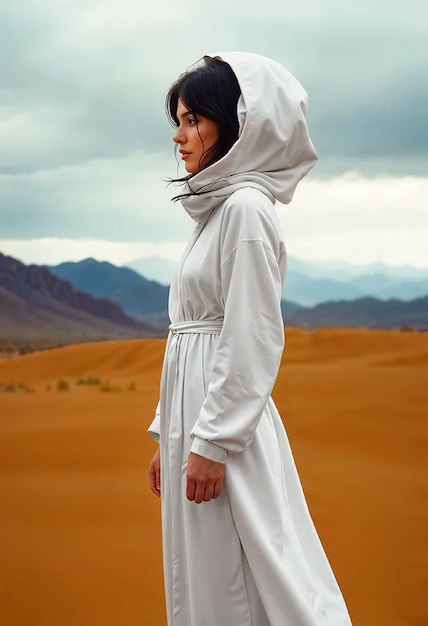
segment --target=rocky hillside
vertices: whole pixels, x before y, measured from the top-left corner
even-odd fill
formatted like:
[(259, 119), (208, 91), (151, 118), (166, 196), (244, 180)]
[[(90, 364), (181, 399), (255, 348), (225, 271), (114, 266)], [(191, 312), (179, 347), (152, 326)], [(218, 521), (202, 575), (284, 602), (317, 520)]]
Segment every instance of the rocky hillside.
[(119, 337), (156, 336), (165, 334), (165, 327), (138, 321), (126, 314), (120, 305), (104, 298), (97, 298), (83, 291), (75, 289), (69, 282), (60, 279), (44, 267), (33, 265), (28, 266), (13, 258), (0, 253), (0, 338), (20, 337), (49, 338), (83, 340)]

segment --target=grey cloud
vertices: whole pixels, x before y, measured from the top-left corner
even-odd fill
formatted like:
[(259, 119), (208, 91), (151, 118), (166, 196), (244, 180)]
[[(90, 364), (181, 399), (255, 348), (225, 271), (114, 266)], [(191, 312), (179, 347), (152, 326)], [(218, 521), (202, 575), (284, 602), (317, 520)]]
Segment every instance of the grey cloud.
[[(328, 157), (384, 157), (428, 153), (426, 106), (428, 87), (426, 78), (428, 11), (421, 3), (414, 3), (413, 13), (406, 7), (392, 12), (389, 3), (348, 2), (340, 6), (335, 2), (305, 1), (291, 11), (283, 2), (265, 2), (262, 6), (220, 2), (209, 16), (203, 2), (196, 13), (185, 8), (184, 3), (176, 3), (177, 14), (169, 15), (172, 5), (166, 4), (163, 18), (136, 2), (106, 3), (107, 9), (99, 3), (68, 2), (60, 7), (55, 3), (24, 1), (7, 9), (2, 44), (6, 51), (1, 68), (5, 134), (2, 167), (27, 169), (74, 163), (91, 158), (120, 155), (138, 149), (167, 151), (170, 137), (163, 111), (163, 99), (167, 85), (215, 40), (217, 47), (251, 49), (277, 58), (296, 73), (311, 95), (311, 127), (318, 149)], [(26, 136), (32, 137), (22, 117), (45, 138), (39, 150), (34, 143), (25, 149)], [(131, 11), (133, 18), (121, 23), (125, 11)], [(44, 117), (39, 114), (44, 108), (53, 113)], [(223, 10), (227, 5), (229, 18), (225, 22)]]
[(219, 0), (214, 4), (204, 0), (193, 6), (182, 0), (161, 0), (148, 6), (140, 0), (21, 0), (3, 7), (0, 40), (0, 174), (0, 217), (1, 237), (72, 236), (102, 237), (114, 239), (179, 240), (188, 233), (188, 220), (164, 193), (163, 176), (175, 174), (170, 128), (164, 117), (164, 95), (170, 83), (203, 53), (242, 48), (276, 58), (296, 74), (310, 94), (309, 126), (321, 160), (313, 173), (320, 177), (336, 176), (353, 169), (367, 175), (428, 175), (428, 87), (426, 69), (428, 65), (428, 5), (420, 0), (394, 7), (385, 0), (369, 1), (303, 0), (290, 6), (282, 0), (265, 0), (262, 4)]
[[(419, 13), (413, 13), (404, 6), (398, 14), (391, 11), (388, 3), (378, 2), (369, 7), (355, 3), (345, 3), (333, 13), (318, 14), (316, 19), (312, 19), (310, 10), (305, 21), (285, 17), (281, 20), (271, 21), (269, 17), (260, 16), (256, 27), (248, 17), (243, 19), (242, 31), (237, 31), (240, 45), (244, 45), (246, 37), (250, 34), (254, 48), (272, 56), (288, 66), (304, 84), (310, 95), (309, 119), (312, 136), (319, 153), (330, 162), (340, 163), (340, 159), (360, 161), (363, 169), (367, 159), (380, 159), (390, 172), (396, 172), (398, 162), (406, 169), (405, 158), (424, 160), (422, 167), (419, 161), (418, 170), (427, 173), (428, 145), (428, 49), (425, 42), (428, 38), (428, 6), (420, 5)], [(324, 8), (332, 3), (322, 3)]]
[(143, 148), (150, 152), (166, 139), (168, 130), (163, 111), (163, 90), (159, 88), (160, 77), (156, 67), (156, 52), (152, 51), (155, 35), (140, 17), (139, 35), (127, 43), (125, 32), (118, 31), (118, 37), (111, 41), (103, 39), (108, 33), (100, 31), (82, 32), (74, 14), (67, 20), (61, 19), (61, 10), (55, 11), (47, 2), (44, 12), (35, 10), (36, 5), (27, 2), (26, 11), (11, 7), (7, 10), (3, 23), (4, 35), (0, 41), (6, 52), (0, 56), (3, 60), (0, 67), (1, 81), (0, 104), (3, 121), (2, 144), (4, 148), (0, 153), (0, 163), (6, 170), (25, 171), (75, 163), (92, 158), (121, 155), (133, 150)]
[[(188, 236), (191, 220), (177, 205), (169, 202), (175, 191), (173, 186), (168, 187), (163, 179), (163, 173), (169, 166), (157, 155), (145, 155), (137, 153), (125, 159), (107, 160), (96, 160), (77, 166), (17, 175), (0, 176), (0, 196), (1, 238), (13, 239), (18, 231), (21, 238), (54, 237), (67, 237), (76, 238), (80, 236), (117, 241), (181, 241)], [(161, 162), (161, 171), (154, 168)]]

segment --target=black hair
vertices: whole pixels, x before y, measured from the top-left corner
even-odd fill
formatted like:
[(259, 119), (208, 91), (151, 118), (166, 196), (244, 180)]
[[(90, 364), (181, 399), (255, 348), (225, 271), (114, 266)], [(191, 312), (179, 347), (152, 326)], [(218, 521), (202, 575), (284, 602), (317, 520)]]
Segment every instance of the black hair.
[[(217, 126), (219, 137), (212, 147), (202, 155), (201, 170), (221, 159), (238, 139), (239, 133), (239, 124), (237, 114), (237, 105), (241, 90), (237, 79), (230, 65), (217, 58), (205, 58), (205, 64), (184, 73), (179, 78), (170, 88), (166, 97), (165, 105), (167, 117), (173, 126), (178, 127), (177, 106), (180, 98), (190, 112), (195, 116), (199, 115), (215, 122)], [(171, 180), (171, 182), (182, 182), (187, 181), (195, 175), (192, 173), (185, 177)]]

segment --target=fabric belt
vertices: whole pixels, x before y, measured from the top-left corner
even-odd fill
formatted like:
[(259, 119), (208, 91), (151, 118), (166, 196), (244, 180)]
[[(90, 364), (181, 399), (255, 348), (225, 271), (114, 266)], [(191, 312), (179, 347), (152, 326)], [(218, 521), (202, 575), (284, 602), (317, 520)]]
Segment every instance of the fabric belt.
[(174, 334), (214, 334), (219, 335), (223, 326), (223, 321), (208, 321), (191, 321), (172, 324), (169, 326), (169, 330)]

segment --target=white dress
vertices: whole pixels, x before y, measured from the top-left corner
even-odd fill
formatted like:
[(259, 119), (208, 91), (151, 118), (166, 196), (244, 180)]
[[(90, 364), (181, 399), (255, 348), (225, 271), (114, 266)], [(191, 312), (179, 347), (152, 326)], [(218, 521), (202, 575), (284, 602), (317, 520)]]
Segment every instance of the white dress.
[[(182, 203), (197, 223), (171, 287), (169, 307), (171, 326), (165, 353), (158, 410), (149, 432), (161, 445), (161, 490), (165, 588), (169, 626), (349, 626), (351, 622), (340, 591), (310, 517), (283, 424), (271, 397), (282, 354), (284, 338), (280, 302), (286, 266), (286, 252), (274, 204), (274, 192), (252, 176), (243, 176), (225, 187), (217, 184), (215, 194), (189, 198)], [(217, 499), (199, 504), (186, 500), (186, 470), (189, 451), (226, 464), (222, 494)]]

